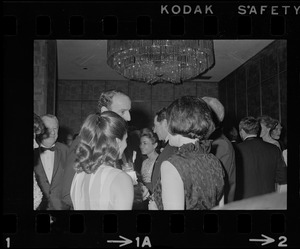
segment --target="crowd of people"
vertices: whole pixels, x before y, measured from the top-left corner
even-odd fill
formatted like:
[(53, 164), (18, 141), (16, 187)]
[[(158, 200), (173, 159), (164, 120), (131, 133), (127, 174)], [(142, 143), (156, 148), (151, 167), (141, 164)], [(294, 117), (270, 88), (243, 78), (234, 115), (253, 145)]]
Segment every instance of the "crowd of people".
[(160, 210), (205, 210), (219, 208), (236, 201), (266, 194), (286, 191), (287, 181), (286, 173), (287, 169), (286, 150), (280, 141), (281, 125), (279, 121), (268, 116), (242, 118), (237, 129), (233, 127), (227, 134), (222, 126), (225, 115), (225, 109), (218, 99), (210, 97), (183, 96), (157, 112), (154, 118), (152, 127), (146, 127), (140, 130), (131, 130), (128, 123), (131, 119), (131, 99), (121, 91), (111, 90), (100, 94), (97, 113), (91, 114), (85, 119), (78, 134), (70, 139), (69, 144), (57, 143), (59, 122), (55, 115), (47, 114), (40, 117), (34, 114), (34, 210), (128, 210), (137, 209)]

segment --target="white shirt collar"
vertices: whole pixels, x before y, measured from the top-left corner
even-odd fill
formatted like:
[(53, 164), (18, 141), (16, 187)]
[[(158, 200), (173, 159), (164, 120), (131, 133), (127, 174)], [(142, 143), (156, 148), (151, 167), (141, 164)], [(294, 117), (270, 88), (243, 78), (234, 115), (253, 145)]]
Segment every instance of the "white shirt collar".
[(257, 135), (251, 134), (249, 135), (247, 135), (244, 140), (246, 140), (248, 138), (253, 137), (257, 137)]

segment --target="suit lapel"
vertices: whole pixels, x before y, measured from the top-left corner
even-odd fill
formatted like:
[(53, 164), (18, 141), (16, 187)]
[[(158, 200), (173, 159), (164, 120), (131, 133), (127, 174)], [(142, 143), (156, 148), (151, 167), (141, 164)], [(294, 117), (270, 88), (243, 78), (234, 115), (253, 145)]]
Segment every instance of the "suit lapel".
[(58, 147), (55, 147), (54, 158), (53, 172), (51, 182), (52, 183), (56, 173), (57, 173), (58, 168), (59, 164), (60, 152), (57, 148)]
[(43, 189), (48, 189), (50, 185), (49, 184), (46, 173), (44, 169), (42, 161), (40, 155), (41, 152), (40, 149), (36, 149), (35, 153), (34, 157), (35, 155), (34, 161), (35, 159), (35, 165), (34, 170), (36, 174), (38, 182), (43, 186)]

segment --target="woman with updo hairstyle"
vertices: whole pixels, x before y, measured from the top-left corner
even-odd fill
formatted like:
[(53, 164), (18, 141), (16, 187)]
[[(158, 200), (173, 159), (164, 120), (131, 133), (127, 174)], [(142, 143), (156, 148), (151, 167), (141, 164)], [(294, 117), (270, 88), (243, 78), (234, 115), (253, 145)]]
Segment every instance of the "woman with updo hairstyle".
[(224, 180), (224, 172), (220, 162), (214, 155), (210, 153), (210, 143), (207, 139), (214, 130), (215, 126), (212, 120), (211, 111), (205, 101), (193, 96), (184, 96), (174, 101), (167, 109), (167, 117), (169, 144), (172, 146), (178, 147), (178, 151), (167, 160), (162, 163), (161, 168), (161, 182), (155, 186), (153, 197), (154, 201), (149, 201), (149, 210), (157, 209), (162, 210), (201, 210), (210, 209), (218, 205), (223, 196)]
[[(260, 123), (261, 127), (260, 137), (266, 142), (276, 145), (281, 151), (281, 147), (279, 142), (271, 136), (272, 134), (272, 132), (276, 127), (278, 124), (280, 122), (271, 117), (266, 115), (264, 115), (257, 118)], [(281, 133), (281, 128), (280, 131)]]
[(141, 172), (142, 182), (144, 186), (142, 187), (143, 189), (143, 199), (145, 200), (146, 197), (150, 194), (149, 190), (151, 187), (151, 178), (155, 162), (159, 154), (158, 153), (158, 139), (157, 135), (148, 128), (144, 128), (141, 132), (140, 139), (140, 148), (142, 155), (146, 155), (147, 158), (142, 162)]
[(133, 184), (130, 176), (121, 170), (116, 168), (116, 162), (120, 159), (123, 152), (127, 145), (126, 141), (127, 137), (127, 131), (126, 122), (116, 113), (110, 111), (106, 111), (100, 114), (92, 114), (87, 117), (82, 126), (79, 135), (81, 139), (76, 151), (76, 155), (75, 168), (76, 172), (71, 187), (71, 197), (73, 204), (75, 210), (128, 210), (132, 209), (133, 199)]

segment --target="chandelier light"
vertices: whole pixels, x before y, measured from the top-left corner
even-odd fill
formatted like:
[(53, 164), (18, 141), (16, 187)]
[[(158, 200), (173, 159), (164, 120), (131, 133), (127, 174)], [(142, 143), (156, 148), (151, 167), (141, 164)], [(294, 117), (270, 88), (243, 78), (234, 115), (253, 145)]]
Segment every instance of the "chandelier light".
[(107, 47), (107, 64), (113, 69), (126, 78), (130, 80), (146, 82), (150, 84), (156, 83), (167, 82), (178, 84), (196, 77), (214, 66), (214, 55), (213, 40), (108, 40)]

